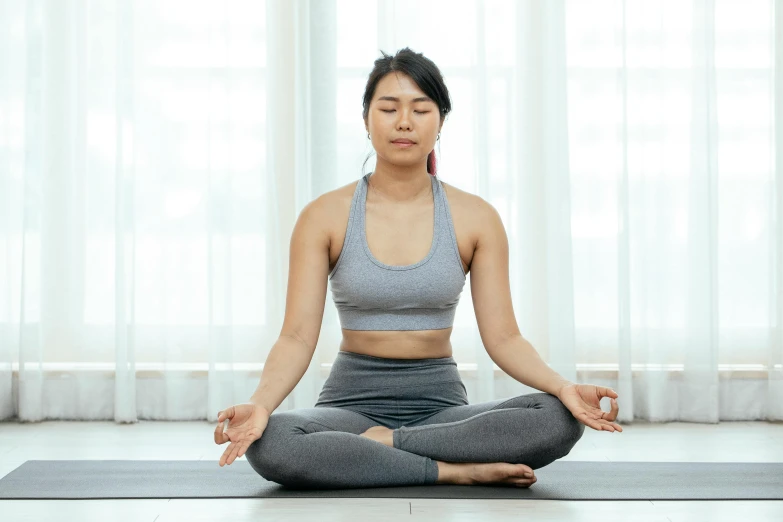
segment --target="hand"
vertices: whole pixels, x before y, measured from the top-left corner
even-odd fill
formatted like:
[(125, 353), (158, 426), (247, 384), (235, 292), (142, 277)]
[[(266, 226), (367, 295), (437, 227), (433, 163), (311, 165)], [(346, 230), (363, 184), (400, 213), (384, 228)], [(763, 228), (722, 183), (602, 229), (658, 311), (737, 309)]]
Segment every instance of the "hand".
[[(561, 388), (558, 394), (558, 398), (581, 423), (598, 431), (623, 431), (619, 424), (612, 422), (616, 419), (619, 409), (616, 400), (618, 396), (614, 390), (604, 387), (586, 384), (571, 384)], [(611, 412), (604, 412), (600, 407), (600, 401), (601, 397), (611, 397)]]
[[(252, 403), (244, 403), (227, 408), (218, 414), (218, 425), (215, 430), (214, 435), (215, 443), (219, 445), (231, 441), (220, 459), (219, 464), (222, 468), (226, 464), (230, 464), (237, 458), (241, 457), (252, 443), (260, 438), (268, 423), (270, 413), (264, 408)], [(223, 431), (223, 423), (226, 419), (230, 420), (227, 429)]]

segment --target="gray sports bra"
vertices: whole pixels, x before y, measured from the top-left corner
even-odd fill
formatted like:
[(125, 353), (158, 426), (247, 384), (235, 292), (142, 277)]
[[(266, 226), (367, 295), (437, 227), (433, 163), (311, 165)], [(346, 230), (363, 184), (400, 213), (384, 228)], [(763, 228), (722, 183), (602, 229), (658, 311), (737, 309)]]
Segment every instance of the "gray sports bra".
[(370, 251), (366, 237), (365, 216), (368, 179), (372, 173), (368, 173), (358, 182), (353, 196), (344, 243), (338, 261), (329, 275), (331, 290), (342, 328), (353, 330), (424, 330), (452, 327), (456, 310), (466, 279), (460, 256), (448, 203), (441, 181), (431, 174), (434, 204), (434, 233), (430, 250), (425, 258), (414, 264), (401, 266), (384, 264), (375, 258)]

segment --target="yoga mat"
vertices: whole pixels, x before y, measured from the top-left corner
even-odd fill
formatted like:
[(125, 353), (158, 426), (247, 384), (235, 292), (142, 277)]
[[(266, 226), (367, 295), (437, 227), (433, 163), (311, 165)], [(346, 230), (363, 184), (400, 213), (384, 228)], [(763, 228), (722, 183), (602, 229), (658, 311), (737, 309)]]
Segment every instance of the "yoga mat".
[(261, 478), (244, 459), (222, 468), (215, 461), (109, 460), (28, 460), (0, 480), (0, 499), (88, 499), (167, 498), (427, 498), (601, 500), (783, 500), (783, 463), (632, 462), (557, 461), (535, 471), (538, 481), (529, 488), (476, 485), (467, 486), (443, 485), (339, 489), (290, 489)]

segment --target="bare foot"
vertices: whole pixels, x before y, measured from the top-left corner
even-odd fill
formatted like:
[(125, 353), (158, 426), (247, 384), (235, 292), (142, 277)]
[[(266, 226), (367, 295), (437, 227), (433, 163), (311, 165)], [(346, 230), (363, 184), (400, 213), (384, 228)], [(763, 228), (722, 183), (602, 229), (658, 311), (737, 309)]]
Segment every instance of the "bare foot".
[(393, 430), (382, 426), (374, 426), (359, 435), (382, 443), (390, 447), (393, 447)]
[[(528, 487), (535, 483), (537, 479), (532, 468), (523, 464), (497, 463), (454, 463), (437, 461), (439, 472), (437, 483), (444, 483), (468, 485), (477, 484), (492, 484), (513, 487)], [(382, 426), (374, 426), (359, 435), (393, 447), (393, 430)], [(530, 473), (530, 477), (525, 476), (526, 472)]]
[[(528, 487), (538, 481), (531, 467), (521, 464), (499, 463), (453, 463), (437, 461), (439, 470), (438, 483), (469, 485), (478, 484), (491, 484), (500, 486), (519, 487)], [(530, 473), (530, 477), (525, 476), (526, 472)]]

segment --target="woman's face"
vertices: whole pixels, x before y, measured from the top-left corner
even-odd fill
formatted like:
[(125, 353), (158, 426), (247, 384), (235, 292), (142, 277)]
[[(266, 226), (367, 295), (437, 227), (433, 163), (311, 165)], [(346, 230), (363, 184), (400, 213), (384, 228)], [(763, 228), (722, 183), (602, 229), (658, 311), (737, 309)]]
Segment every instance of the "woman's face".
[[(379, 158), (396, 165), (411, 166), (426, 162), (427, 156), (433, 149), (442, 125), (437, 104), (428, 98), (410, 77), (402, 73), (392, 72), (383, 77), (377, 85), (365, 122), (366, 128), (371, 137), (372, 144)], [(413, 141), (412, 145), (401, 145), (393, 142), (402, 139)]]

